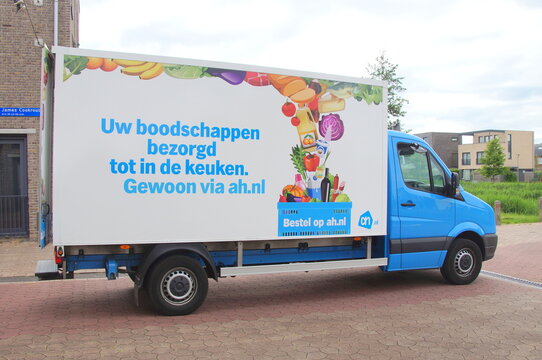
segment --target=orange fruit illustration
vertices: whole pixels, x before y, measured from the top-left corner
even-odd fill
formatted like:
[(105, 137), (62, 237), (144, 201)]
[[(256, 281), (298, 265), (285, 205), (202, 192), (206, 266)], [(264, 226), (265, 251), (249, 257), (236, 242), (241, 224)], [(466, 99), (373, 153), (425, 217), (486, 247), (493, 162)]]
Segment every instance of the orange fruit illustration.
[(107, 71), (107, 72), (115, 70), (118, 66), (117, 62), (116, 64), (112, 59), (103, 59), (103, 65), (102, 63), (101, 68), (103, 71)]
[(88, 62), (86, 66), (87, 69), (96, 69), (102, 66), (104, 61), (104, 59), (103, 58), (93, 57), (88, 57)]

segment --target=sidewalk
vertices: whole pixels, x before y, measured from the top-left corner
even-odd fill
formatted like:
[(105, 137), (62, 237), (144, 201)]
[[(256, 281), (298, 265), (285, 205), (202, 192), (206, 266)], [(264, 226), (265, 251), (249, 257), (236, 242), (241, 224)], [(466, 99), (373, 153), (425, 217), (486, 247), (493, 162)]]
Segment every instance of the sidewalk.
[[(495, 258), (483, 264), (483, 270), (487, 270), (537, 282), (542, 282), (542, 223), (504, 225), (496, 227), (499, 238), (499, 242)], [(0, 244), (0, 278), (13, 277), (33, 277), (38, 260), (50, 260), (54, 258), (52, 245), (50, 244), (41, 250), (36, 242), (5, 242)]]

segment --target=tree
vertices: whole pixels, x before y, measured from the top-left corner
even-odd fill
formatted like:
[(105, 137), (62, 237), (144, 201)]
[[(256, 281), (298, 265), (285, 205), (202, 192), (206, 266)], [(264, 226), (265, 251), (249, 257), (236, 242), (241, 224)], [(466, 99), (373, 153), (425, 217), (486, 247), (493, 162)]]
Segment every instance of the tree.
[(490, 178), (493, 183), (497, 175), (505, 174), (506, 168), (504, 167), (505, 157), (504, 151), (502, 147), (498, 138), (496, 138), (488, 142), (485, 151), (481, 159), (481, 162), (483, 165), (480, 170), (480, 174), (485, 177)]
[(390, 63), (384, 52), (376, 59), (376, 64), (369, 64), (366, 70), (368, 71), (371, 78), (387, 81), (388, 85), (388, 129), (401, 130), (402, 126), (400, 120), (406, 113), (403, 109), (403, 105), (408, 104), (408, 100), (404, 99), (400, 94), (407, 90), (405, 89), (402, 84), (403, 77), (399, 77), (396, 72), (399, 65)]

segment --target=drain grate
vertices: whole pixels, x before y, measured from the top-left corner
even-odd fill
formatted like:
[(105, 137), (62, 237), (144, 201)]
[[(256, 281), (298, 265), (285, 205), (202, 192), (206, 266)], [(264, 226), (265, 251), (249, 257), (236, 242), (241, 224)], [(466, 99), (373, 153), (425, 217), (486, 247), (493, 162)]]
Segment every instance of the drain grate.
[(537, 288), (542, 288), (542, 283), (532, 281), (524, 279), (514, 277), (502, 274), (484, 270), (481, 271), (482, 274), (501, 279), (506, 280), (525, 285)]

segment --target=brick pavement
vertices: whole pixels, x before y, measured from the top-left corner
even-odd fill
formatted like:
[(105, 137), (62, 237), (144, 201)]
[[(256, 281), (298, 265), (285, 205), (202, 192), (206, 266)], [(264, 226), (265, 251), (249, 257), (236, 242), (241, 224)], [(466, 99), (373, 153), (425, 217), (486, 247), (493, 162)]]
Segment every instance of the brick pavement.
[(183, 317), (163, 317), (155, 315), (147, 307), (137, 308), (133, 305), (130, 280), (125, 278), (115, 281), (96, 279), (0, 284), (0, 312), (3, 326), (0, 332), (0, 359), (52, 358), (171, 359), (213, 358), (218, 359), (359, 359), (369, 357), (376, 359), (410, 358), (415, 359), (541, 359), (542, 355), (542, 296), (541, 290), (483, 276), (470, 286), (453, 286), (444, 284), (438, 271), (416, 271), (386, 274), (374, 269), (364, 269), (230, 278), (211, 283), (207, 301), (195, 314)]
[[(226, 359), (425, 359), (542, 359), (542, 291), (538, 289), (482, 275), (470, 286), (453, 286), (445, 284), (437, 270), (383, 273), (376, 269), (333, 271), (230, 278), (211, 281), (207, 301), (195, 314), (183, 317), (163, 317), (155, 315), (147, 306), (136, 308), (132, 298), (132, 282), (126, 278), (113, 281), (102, 279), (86, 279), (44, 282), (0, 283), (0, 359), (97, 358), (124, 359), (184, 359), (203, 358)], [(542, 224), (500, 226), (498, 230), (500, 242), (495, 259), (484, 263), (484, 269), (539, 281), (542, 268), (539, 258)], [(50, 258), (52, 249), (40, 250), (28, 242), (22, 246), (16, 244), (0, 245), (0, 259), (17, 263), (17, 255), (33, 259)], [(4, 263), (0, 265), (0, 275), (23, 276), (33, 274), (33, 265), (22, 270), (7, 272)]]
[(519, 278), (542, 283), (542, 223), (527, 224), (507, 225), (498, 227), (499, 242), (494, 259), (483, 263), (483, 269)]

